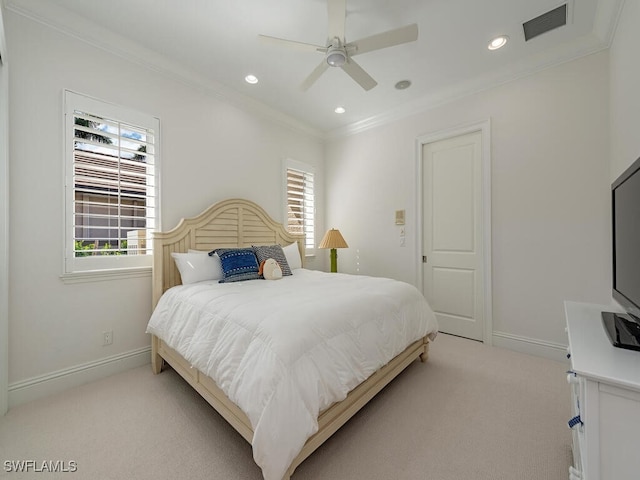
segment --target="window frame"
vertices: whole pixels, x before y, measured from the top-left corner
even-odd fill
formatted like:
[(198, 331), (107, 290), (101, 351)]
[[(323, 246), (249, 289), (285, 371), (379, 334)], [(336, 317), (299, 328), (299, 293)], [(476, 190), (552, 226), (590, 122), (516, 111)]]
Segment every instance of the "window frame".
[(299, 171), (312, 176), (313, 178), (313, 212), (312, 216), (313, 230), (313, 238), (311, 246), (308, 245), (305, 237), (305, 257), (314, 257), (316, 252), (317, 237), (318, 233), (317, 229), (316, 216), (317, 208), (316, 204), (317, 198), (315, 191), (315, 187), (317, 180), (317, 178), (314, 167), (308, 164), (288, 158), (283, 161), (283, 199), (284, 219), (283, 223), (288, 231), (288, 217), (289, 213), (288, 196), (288, 170), (290, 169)]
[(74, 207), (76, 187), (74, 183), (74, 174), (75, 112), (79, 111), (141, 128), (153, 130), (154, 136), (153, 172), (154, 182), (152, 195), (155, 213), (153, 224), (150, 228), (155, 231), (161, 230), (160, 223), (160, 198), (159, 194), (160, 178), (160, 120), (156, 117), (68, 90), (63, 90), (64, 180), (63, 265), (62, 280), (71, 283), (116, 278), (124, 276), (147, 276), (151, 274), (153, 254), (137, 255), (102, 255), (82, 257), (75, 257), (75, 241), (76, 237), (74, 225), (76, 213)]

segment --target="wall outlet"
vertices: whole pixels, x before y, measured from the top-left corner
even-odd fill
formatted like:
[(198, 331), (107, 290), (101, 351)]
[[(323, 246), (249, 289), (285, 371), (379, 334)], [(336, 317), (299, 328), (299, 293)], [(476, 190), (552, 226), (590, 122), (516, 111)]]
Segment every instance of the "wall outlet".
[(113, 331), (105, 331), (107, 332), (103, 332), (103, 346), (111, 345), (113, 342)]

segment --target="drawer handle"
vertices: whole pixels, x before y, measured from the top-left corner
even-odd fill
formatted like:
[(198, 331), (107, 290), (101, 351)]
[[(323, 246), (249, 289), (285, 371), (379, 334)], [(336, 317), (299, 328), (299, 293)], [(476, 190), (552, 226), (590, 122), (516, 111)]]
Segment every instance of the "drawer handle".
[(577, 374), (574, 372), (570, 370), (568, 371), (567, 372), (567, 381), (569, 384), (578, 383), (578, 381)]
[(569, 420), (568, 422), (568, 426), (571, 428), (572, 428), (579, 424), (582, 425), (583, 425), (580, 415), (577, 415)]

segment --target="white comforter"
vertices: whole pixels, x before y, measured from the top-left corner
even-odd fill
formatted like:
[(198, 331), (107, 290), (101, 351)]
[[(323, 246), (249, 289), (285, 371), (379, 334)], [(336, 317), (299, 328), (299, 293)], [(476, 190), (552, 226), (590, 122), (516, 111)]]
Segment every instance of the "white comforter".
[(162, 296), (149, 322), (147, 332), (154, 334), (180, 353), (196, 368), (210, 376), (232, 401), (246, 413), (254, 429), (253, 454), (266, 480), (280, 480), (309, 437), (317, 431), (317, 414), (333, 403), (344, 399), (348, 392), (416, 340), (428, 334), (434, 338), (438, 327), (434, 315), (421, 293), (413, 285), (389, 279), (296, 269), (294, 275), (275, 281), (258, 280), (221, 284), (209, 282), (173, 287)]

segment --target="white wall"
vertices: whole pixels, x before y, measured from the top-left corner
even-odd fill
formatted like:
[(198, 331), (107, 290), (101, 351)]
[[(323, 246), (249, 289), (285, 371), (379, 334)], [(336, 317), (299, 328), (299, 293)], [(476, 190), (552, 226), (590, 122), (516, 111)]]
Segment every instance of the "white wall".
[[(196, 214), (213, 201), (239, 195), (259, 202), (276, 220), (282, 217), (279, 196), (272, 191), (280, 188), (280, 160), (289, 157), (315, 165), (319, 174), (319, 237), (327, 226), (340, 228), (351, 248), (339, 251), (339, 270), (389, 276), (414, 283), (417, 271), (415, 238), (416, 168), (415, 140), (418, 136), (490, 118), (492, 123), (493, 323), (495, 333), (553, 346), (565, 344), (562, 300), (609, 302), (609, 182), (640, 155), (640, 139), (634, 129), (639, 123), (640, 97), (635, 84), (640, 69), (634, 50), (640, 35), (634, 27), (640, 20), (640, 7), (637, 2), (626, 2), (610, 54), (599, 53), (375, 129), (332, 142), (325, 148), (316, 140), (243, 110), (165, 75), (127, 61), (11, 12), (5, 12), (7, 42), (11, 53), (10, 158), (11, 209), (10, 332), (9, 385), (26, 384), (148, 346), (144, 330), (150, 311), (150, 277), (72, 285), (60, 282), (63, 220), (62, 89), (68, 88), (161, 117), (162, 137), (162, 219), (165, 229), (174, 225), (181, 216)], [(400, 248), (392, 214), (399, 209), (407, 209), (406, 247)], [(101, 331), (114, 329), (114, 345), (101, 347)], [(237, 181), (237, 170), (247, 175), (246, 181)], [(324, 265), (324, 255), (309, 266)], [(328, 168), (323, 179), (323, 156)], [(611, 96), (611, 120), (609, 124), (609, 92)], [(326, 201), (321, 197), (326, 183)]]
[[(261, 204), (275, 220), (283, 221), (281, 163), (283, 158), (291, 158), (314, 165), (318, 174), (319, 207), (323, 205), (323, 146), (321, 141), (234, 106), (205, 91), (82, 42), (10, 10), (5, 19), (8, 48), (11, 54), (10, 147), (11, 220), (10, 315), (10, 400), (20, 401), (24, 397), (18, 390), (51, 380), (66, 373), (147, 347), (150, 339), (144, 332), (151, 310), (151, 276), (78, 284), (64, 284), (59, 277), (62, 272), (63, 204), (63, 152), (62, 91), (66, 88), (159, 117), (161, 123), (162, 227), (173, 228), (181, 217), (195, 215), (212, 203), (231, 196), (247, 198)], [(113, 346), (102, 347), (101, 332), (113, 329)], [(324, 227), (322, 208), (318, 212), (318, 224)]]
[[(339, 251), (339, 266), (342, 271), (355, 272), (358, 253), (361, 273), (388, 276), (411, 282), (415, 281), (418, 264), (415, 241), (416, 181), (416, 160), (415, 141), (418, 136), (488, 119), (491, 119), (493, 324), (494, 336), (509, 344), (528, 342), (558, 351), (565, 344), (563, 301), (567, 299), (596, 302), (609, 300), (609, 176), (608, 53), (602, 52), (503, 85), (366, 132), (331, 142), (326, 148), (327, 225), (341, 229), (351, 248)], [(398, 208), (407, 210), (406, 247), (400, 247), (393, 214)]]
[(9, 232), (8, 227), (9, 209), (8, 148), (8, 57), (5, 46), (3, 10), (0, 4), (0, 57), (3, 57), (0, 61), (0, 416), (7, 412), (8, 406), (8, 282), (8, 260), (9, 256), (8, 245)]
[(610, 52), (611, 137), (611, 166), (610, 177), (612, 181), (616, 178), (634, 161), (640, 156), (640, 136), (638, 132), (640, 128), (640, 64), (637, 51), (640, 44), (640, 32), (638, 28), (640, 21), (640, 2), (634, 1), (625, 1), (620, 17)]

